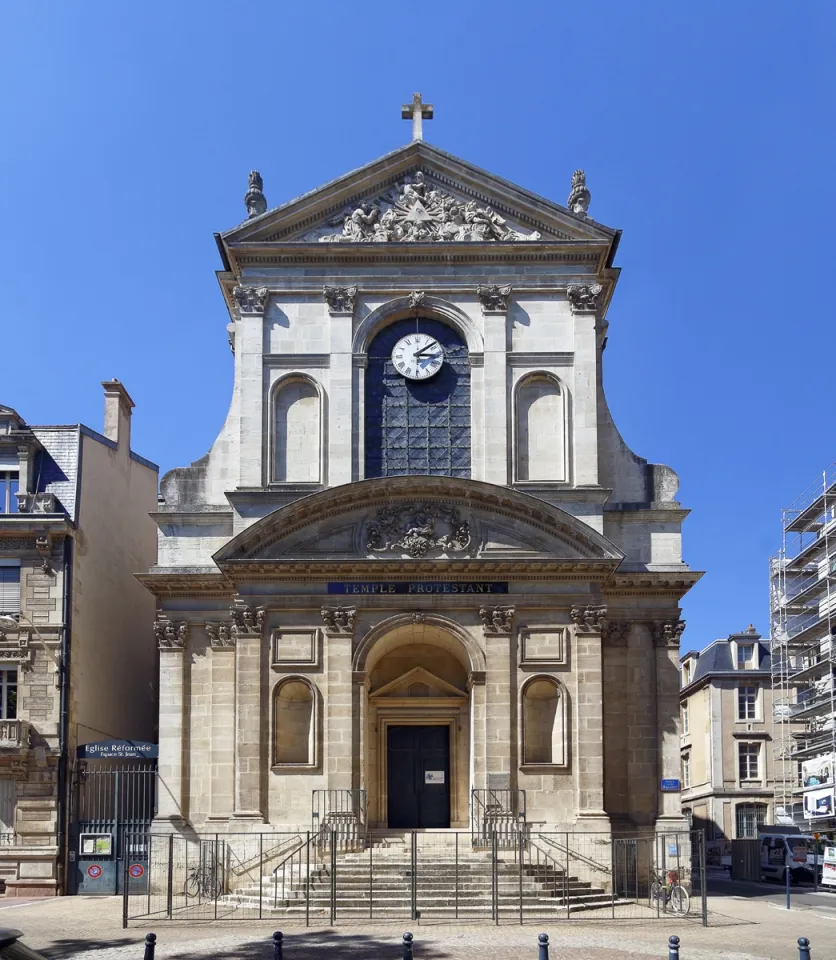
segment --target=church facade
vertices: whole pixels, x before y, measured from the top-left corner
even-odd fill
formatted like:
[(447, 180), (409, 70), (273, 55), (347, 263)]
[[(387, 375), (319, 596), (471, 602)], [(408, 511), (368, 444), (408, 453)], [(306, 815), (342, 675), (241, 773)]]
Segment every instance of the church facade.
[(627, 449), (610, 417), (602, 381), (608, 310), (620, 271), (613, 264), (620, 233), (591, 219), (584, 175), (576, 173), (568, 206), (561, 207), (418, 140), (293, 202), (268, 211), (259, 174), (251, 173), (245, 222), (218, 237), (234, 367), (234, 392), (226, 422), (208, 455), (161, 480), (158, 564), (140, 579), (157, 596), (160, 690), (158, 828), (221, 831), (309, 830), (322, 804), (350, 803), (369, 827), (397, 829), (469, 827), (484, 805), (502, 806), (545, 829), (633, 832), (683, 828), (678, 795), (660, 792), (660, 778), (679, 778), (679, 601), (698, 577), (682, 560), (678, 478), (670, 468), (646, 462)]

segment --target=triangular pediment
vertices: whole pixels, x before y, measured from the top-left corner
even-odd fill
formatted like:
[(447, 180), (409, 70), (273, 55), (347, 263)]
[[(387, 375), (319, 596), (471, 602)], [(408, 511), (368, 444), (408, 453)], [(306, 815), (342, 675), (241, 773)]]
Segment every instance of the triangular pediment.
[(612, 243), (617, 231), (524, 189), (421, 141), (412, 143), (296, 199), (250, 219), (221, 235), (228, 248), (265, 243), (347, 243), (464, 241), (487, 242), (540, 242), (562, 243), (576, 241)]
[(450, 698), (467, 699), (467, 694), (450, 683), (435, 675), (425, 668), (419, 666), (411, 669), (399, 677), (387, 683), (377, 690), (369, 692), (371, 698), (398, 698), (409, 697)]
[(410, 476), (361, 481), (329, 489), (280, 508), (239, 534), (214, 556), (218, 564), (290, 562), (353, 562), (359, 578), (364, 565), (390, 561), (454, 561), (473, 565), (481, 562), (572, 561), (606, 564), (614, 569), (624, 556), (618, 548), (582, 520), (542, 500), (519, 491), (478, 481), (432, 476)]

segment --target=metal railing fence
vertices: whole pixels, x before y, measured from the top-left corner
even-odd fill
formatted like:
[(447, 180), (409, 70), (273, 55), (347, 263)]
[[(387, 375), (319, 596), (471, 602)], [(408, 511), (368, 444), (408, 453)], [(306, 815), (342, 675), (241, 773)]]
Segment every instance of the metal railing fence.
[(366, 831), (361, 845), (342, 846), (337, 831), (323, 826), (318, 831), (177, 836), (145, 833), (131, 838), (132, 845), (148, 852), (143, 863), (125, 864), (123, 922), (274, 919), (307, 925), (342, 924), (372, 920), (471, 920), (497, 923), (582, 919), (649, 919), (675, 916), (706, 923), (705, 850), (703, 831), (614, 838), (607, 833), (517, 832), (515, 843), (509, 847), (507, 834), (476, 835), (471, 831)]

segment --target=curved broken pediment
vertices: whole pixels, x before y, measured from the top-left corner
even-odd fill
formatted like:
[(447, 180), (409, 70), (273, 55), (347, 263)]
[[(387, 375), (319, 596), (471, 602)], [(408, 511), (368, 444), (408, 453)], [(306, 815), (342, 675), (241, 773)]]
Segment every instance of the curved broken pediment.
[(477, 481), (444, 477), (412, 476), (361, 481), (323, 491), (283, 507), (252, 525), (222, 548), (213, 558), (220, 565), (226, 562), (388, 560), (517, 560), (536, 559), (602, 561), (620, 561), (623, 556), (616, 546), (579, 519), (558, 508), (525, 493)]

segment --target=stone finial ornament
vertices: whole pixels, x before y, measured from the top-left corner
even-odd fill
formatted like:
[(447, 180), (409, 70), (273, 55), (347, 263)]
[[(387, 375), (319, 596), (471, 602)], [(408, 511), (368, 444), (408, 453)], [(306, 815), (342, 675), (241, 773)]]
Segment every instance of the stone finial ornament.
[(248, 189), (244, 199), (248, 214), (248, 219), (263, 214), (267, 208), (267, 204), (265, 196), (263, 192), (263, 179), (258, 171), (254, 170), (249, 173)]
[(586, 218), (591, 199), (591, 194), (586, 184), (585, 170), (578, 169), (572, 174), (571, 188), (567, 203), (569, 210), (577, 216)]

